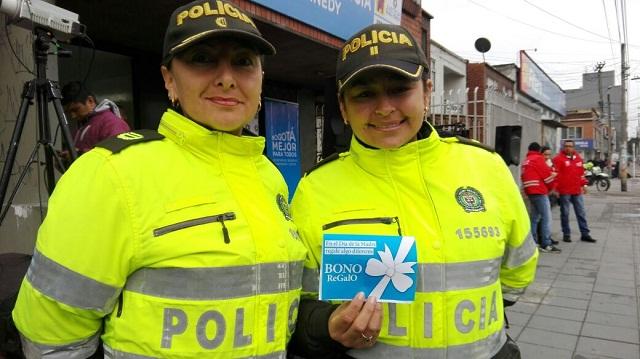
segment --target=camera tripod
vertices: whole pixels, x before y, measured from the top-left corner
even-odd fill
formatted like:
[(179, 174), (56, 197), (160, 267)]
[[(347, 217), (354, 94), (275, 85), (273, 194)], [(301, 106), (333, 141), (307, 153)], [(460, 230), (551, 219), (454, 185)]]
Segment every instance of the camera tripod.
[[(45, 149), (46, 186), (50, 196), (55, 186), (54, 165), (54, 159), (60, 167), (64, 168), (52, 144), (48, 108), (48, 102), (53, 103), (63, 138), (69, 149), (70, 155), (73, 160), (77, 159), (77, 154), (61, 102), (61, 92), (57, 82), (46, 79), (46, 68), (50, 45), (53, 40), (53, 35), (47, 30), (36, 27), (34, 37), (34, 54), (36, 65), (36, 78), (25, 83), (23, 89), (19, 111), (0, 179), (0, 225), (1, 225), (22, 182), (32, 164), (36, 163), (40, 147)], [(6, 204), (4, 202), (22, 133), (26, 120), (29, 106), (33, 104), (34, 95), (36, 97), (37, 115), (39, 134), (38, 140)]]

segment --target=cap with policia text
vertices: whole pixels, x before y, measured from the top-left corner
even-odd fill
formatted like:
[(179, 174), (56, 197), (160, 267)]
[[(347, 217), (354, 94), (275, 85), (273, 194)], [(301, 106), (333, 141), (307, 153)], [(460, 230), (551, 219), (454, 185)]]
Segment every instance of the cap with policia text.
[(398, 25), (382, 24), (374, 24), (363, 29), (346, 41), (338, 57), (337, 66), (337, 77), (338, 93), (342, 93), (343, 87), (359, 74), (368, 69), (377, 68), (389, 69), (412, 79), (419, 79), (424, 71), (428, 71), (428, 64), (425, 54), (413, 36), (404, 28)]
[(264, 39), (251, 18), (237, 7), (230, 3), (218, 0), (198, 0), (177, 8), (171, 15), (164, 39), (163, 56), (163, 63), (167, 64), (176, 53), (201, 40), (215, 36), (229, 36), (246, 40), (255, 46), (261, 54), (272, 55), (277, 51), (271, 43)]

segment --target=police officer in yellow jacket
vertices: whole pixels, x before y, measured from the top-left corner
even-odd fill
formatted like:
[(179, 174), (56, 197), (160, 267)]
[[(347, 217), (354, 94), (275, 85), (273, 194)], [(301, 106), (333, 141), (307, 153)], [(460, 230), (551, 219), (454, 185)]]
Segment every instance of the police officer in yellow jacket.
[(28, 358), (86, 358), (95, 351), (101, 338), (106, 358), (169, 358), (284, 358), (286, 345), (295, 325), (306, 249), (299, 239), (287, 207), (287, 186), (275, 166), (262, 155), (265, 138), (241, 135), (242, 129), (254, 116), (259, 107), (263, 76), (261, 55), (275, 54), (275, 48), (261, 36), (251, 19), (235, 5), (221, 1), (197, 1), (176, 9), (171, 16), (165, 38), (162, 73), (173, 107), (162, 116), (158, 131), (128, 132), (105, 142), (81, 157), (61, 179), (49, 203), (49, 212), (39, 232), (33, 261), (22, 285), (13, 317), (22, 337), (23, 351)]
[[(340, 52), (337, 64), (338, 97), (342, 116), (354, 132), (349, 151), (327, 160), (305, 175), (298, 186), (292, 204), (292, 216), (309, 251), (303, 275), (303, 294), (297, 328), (291, 348), (308, 357), (340, 357), (342, 352), (356, 358), (518, 358), (517, 347), (505, 336), (502, 302), (514, 303), (534, 278), (537, 260), (536, 246), (529, 232), (529, 220), (517, 186), (500, 156), (470, 140), (459, 138), (443, 138), (423, 119), (428, 111), (432, 85), (428, 77), (428, 65), (424, 53), (410, 33), (400, 26), (376, 24), (363, 29), (346, 42)], [(376, 298), (365, 299), (361, 293), (351, 301), (337, 305), (317, 301), (323, 236), (330, 233), (414, 236), (417, 244), (417, 290), (414, 303), (408, 304), (384, 303), (380, 311)]]

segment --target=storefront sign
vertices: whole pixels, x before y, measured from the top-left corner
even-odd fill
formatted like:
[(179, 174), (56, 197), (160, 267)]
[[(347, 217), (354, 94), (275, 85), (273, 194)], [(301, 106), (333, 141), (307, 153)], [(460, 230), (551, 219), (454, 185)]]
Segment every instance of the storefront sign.
[(402, 8), (402, 0), (275, 0), (252, 0), (254, 2), (310, 25), (343, 39), (346, 39), (362, 28), (375, 23), (400, 24)]
[(300, 153), (299, 147), (300, 143), (299, 136), (298, 104), (269, 99), (265, 99), (264, 103), (265, 119), (267, 156), (274, 162), (282, 174), (289, 188), (289, 200), (290, 200), (296, 188), (301, 176)]
[(525, 51), (520, 51), (520, 65), (518, 86), (520, 91), (537, 100), (544, 105), (563, 116), (566, 114), (566, 101), (565, 92), (527, 55)]
[(580, 150), (593, 149), (593, 140), (591, 139), (573, 139), (576, 149)]

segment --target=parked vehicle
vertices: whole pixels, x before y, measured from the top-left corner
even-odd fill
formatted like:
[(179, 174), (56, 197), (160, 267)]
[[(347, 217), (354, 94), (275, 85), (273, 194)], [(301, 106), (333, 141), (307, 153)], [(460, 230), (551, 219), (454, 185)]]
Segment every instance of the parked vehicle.
[(588, 181), (588, 185), (590, 186), (595, 184), (597, 191), (608, 191), (611, 184), (610, 179), (608, 174), (602, 171), (602, 169), (598, 166), (594, 166), (592, 162), (588, 162), (584, 164), (585, 170), (585, 177)]

